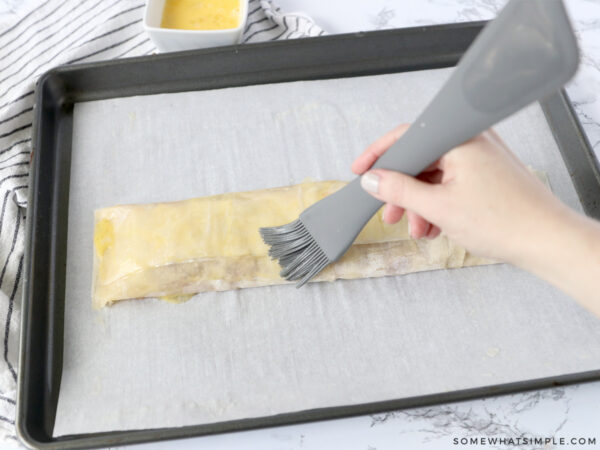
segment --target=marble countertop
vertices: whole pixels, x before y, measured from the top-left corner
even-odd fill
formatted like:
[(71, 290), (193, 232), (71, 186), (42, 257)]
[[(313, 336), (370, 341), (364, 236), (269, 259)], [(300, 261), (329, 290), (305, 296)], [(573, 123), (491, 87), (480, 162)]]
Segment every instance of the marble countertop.
[[(453, 448), (600, 448), (600, 381), (551, 389), (367, 416), (273, 428), (178, 441), (140, 445), (144, 449), (243, 449), (247, 450), (314, 449), (380, 450), (404, 448), (440, 449)], [(492, 19), (504, 4), (505, 0), (352, 0), (277, 0), (284, 12), (302, 12), (309, 15), (329, 33), (336, 33)], [(567, 91), (596, 155), (600, 156), (600, 0), (565, 0), (582, 50), (582, 64), (576, 76), (567, 87)], [(540, 445), (503, 445), (489, 441), (463, 445), (465, 437), (492, 438), (516, 439), (525, 435), (555, 439)], [(596, 438), (596, 444), (573, 445), (571, 438)]]

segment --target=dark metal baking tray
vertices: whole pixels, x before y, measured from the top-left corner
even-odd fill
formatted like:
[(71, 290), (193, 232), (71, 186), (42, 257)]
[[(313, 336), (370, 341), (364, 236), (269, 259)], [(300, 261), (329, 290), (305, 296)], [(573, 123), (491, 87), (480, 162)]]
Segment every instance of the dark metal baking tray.
[[(38, 448), (57, 449), (110, 446), (155, 440), (180, 438), (379, 412), (595, 380), (600, 380), (600, 370), (375, 403), (317, 409), (272, 416), (177, 428), (123, 431), (66, 436), (56, 438), (52, 436), (62, 369), (66, 247), (73, 105), (77, 102), (126, 96), (213, 89), (237, 86), (304, 80), (347, 77), (429, 69), (453, 66), (482, 28), (485, 22), (468, 23), (342, 35), (218, 48), (88, 64), (57, 67), (41, 77), (36, 88), (33, 161), (31, 167), (21, 343), (16, 424), (20, 437), (27, 445)], [(540, 102), (571, 175), (584, 209), (588, 215), (600, 218), (600, 168), (565, 93), (561, 91)]]

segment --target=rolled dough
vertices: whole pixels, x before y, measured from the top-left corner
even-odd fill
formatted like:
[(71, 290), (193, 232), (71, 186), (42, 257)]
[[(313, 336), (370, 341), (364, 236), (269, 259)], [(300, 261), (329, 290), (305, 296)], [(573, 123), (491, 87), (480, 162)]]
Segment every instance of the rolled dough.
[[(346, 184), (339, 181), (307, 182), (298, 185), (248, 192), (230, 193), (175, 202), (141, 205), (123, 205), (95, 210), (93, 297), (93, 307), (99, 308), (120, 300), (149, 297), (185, 298), (186, 294), (288, 283), (279, 276), (280, 266), (268, 257), (268, 248), (262, 241), (258, 232), (259, 227), (280, 225), (294, 221), (305, 208)], [(316, 281), (397, 275), (420, 271), (490, 263), (494, 261), (474, 257), (444, 236), (431, 240), (413, 240), (408, 237), (406, 218), (394, 225), (384, 224), (380, 210), (368, 223), (344, 257), (317, 276)]]

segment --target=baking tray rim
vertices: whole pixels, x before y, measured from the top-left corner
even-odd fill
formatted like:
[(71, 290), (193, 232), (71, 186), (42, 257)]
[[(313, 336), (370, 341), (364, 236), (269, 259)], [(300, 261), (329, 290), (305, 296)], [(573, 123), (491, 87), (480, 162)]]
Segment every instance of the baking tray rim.
[[(312, 47), (312, 52), (318, 52), (326, 44), (340, 44), (345, 47), (369, 38), (380, 44), (389, 44), (391, 39), (421, 39), (433, 33), (455, 33), (466, 35), (470, 42), (486, 22), (463, 23), (349, 34), (217, 48), (58, 67), (47, 72), (39, 80), (36, 86), (33, 137), (33, 160), (30, 171), (25, 257), (23, 275), (23, 307), (20, 343), (16, 422), (18, 437), (31, 448), (78, 448), (138, 443), (151, 441), (182, 438), (360, 415), (380, 413), (392, 410), (437, 404), (600, 380), (600, 369), (556, 376), (376, 402), (314, 409), (261, 417), (181, 427), (80, 434), (52, 438), (52, 426), (45, 435), (28, 421), (33, 408), (27, 388), (34, 377), (45, 383), (49, 380), (39, 373), (32, 374), (31, 329), (34, 300), (31, 282), (40, 268), (36, 258), (35, 246), (39, 224), (40, 177), (45, 176), (40, 169), (42, 148), (46, 148), (44, 140), (45, 127), (44, 114), (54, 114), (55, 127), (71, 115), (73, 103), (81, 101), (117, 97), (125, 91), (129, 95), (143, 95), (155, 93), (185, 91), (190, 84), (181, 83), (182, 89), (157, 90), (156, 85), (148, 90), (129, 90), (125, 87), (115, 90), (106, 89), (87, 97), (84, 92), (69, 92), (64, 78), (91, 70), (123, 68), (133, 64), (181, 61), (187, 58), (244, 54), (251, 55), (289, 47), (304, 49)], [(600, 198), (600, 171), (597, 160), (565, 92), (561, 91), (540, 102), (566, 164), (573, 178), (576, 189), (588, 214), (599, 218), (599, 206), (594, 202), (590, 207), (582, 196), (581, 189), (592, 188), (586, 200)], [(300, 71), (292, 76), (277, 76), (234, 85), (239, 86), (310, 79), (337, 78), (343, 76), (359, 76), (403, 71), (390, 69), (387, 64), (378, 65), (376, 58), (370, 57), (358, 62), (367, 69), (354, 71), (341, 64), (342, 75), (334, 70), (323, 71), (316, 66), (309, 67), (316, 76), (305, 76), (307, 72)], [(56, 321), (46, 318), (44, 331), (50, 342), (60, 334), (59, 349), (49, 344), (51, 360), (42, 367), (46, 373), (59, 371), (58, 379), (50, 373), (50, 384), (60, 382), (62, 367), (62, 321), (58, 320), (60, 330), (55, 330)], [(412, 58), (422, 60), (402, 63), (414, 66), (405, 71), (453, 66), (465, 48), (461, 51), (440, 56), (418, 55)], [(56, 247), (58, 197), (64, 198), (64, 185), (59, 178), (50, 196), (52, 216), (48, 234), (51, 239), (50, 245)], [(55, 318), (64, 313), (64, 290), (61, 305), (50, 300), (47, 305), (48, 314), (53, 314)], [(42, 409), (47, 407), (48, 397), (57, 396), (59, 387), (53, 390), (51, 385), (44, 393)], [(60, 160), (62, 148), (54, 142), (50, 149), (55, 160)], [(573, 163), (570, 149), (575, 144), (581, 154)], [(61, 160), (52, 168), (60, 173)], [(255, 72), (246, 72), (250, 78), (260, 76)], [(294, 68), (294, 62), (288, 61), (287, 71)], [(51, 272), (56, 271), (56, 261), (52, 260)], [(230, 87), (210, 85), (201, 89)], [(70, 155), (70, 144), (66, 144), (67, 151)], [(72, 130), (67, 122), (67, 133)], [(48, 418), (42, 413), (43, 422)], [(353, 61), (345, 60), (351, 66)], [(54, 416), (50, 420), (53, 427)], [(68, 181), (66, 193), (68, 199)]]

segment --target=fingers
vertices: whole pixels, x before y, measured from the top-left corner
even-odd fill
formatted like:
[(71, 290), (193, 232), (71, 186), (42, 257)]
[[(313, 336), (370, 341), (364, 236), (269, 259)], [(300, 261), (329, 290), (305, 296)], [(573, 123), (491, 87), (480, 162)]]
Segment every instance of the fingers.
[(402, 124), (378, 139), (366, 148), (362, 154), (356, 158), (351, 167), (352, 171), (357, 174), (361, 174), (368, 170), (381, 155), (396, 141), (403, 135), (410, 126), (407, 124)]
[(383, 217), (384, 222), (388, 224), (394, 224), (401, 220), (404, 214), (404, 208), (394, 205), (388, 203), (384, 206)]
[(435, 212), (435, 207), (438, 202), (436, 194), (436, 186), (401, 173), (382, 169), (375, 169), (364, 174), (361, 178), (361, 186), (372, 195), (382, 201), (402, 207), (428, 219), (430, 211)]
[(406, 211), (407, 218), (409, 225), (409, 233), (411, 238), (416, 239), (420, 239), (424, 237), (427, 237), (431, 230), (432, 226), (430, 223), (421, 216), (411, 211)]
[[(441, 233), (441, 229), (435, 225), (433, 225), (417, 214), (407, 211), (406, 213), (409, 226), (409, 236), (415, 239), (423, 238), (434, 239)], [(394, 224), (400, 221), (405, 213), (405, 209), (388, 203), (384, 206), (383, 219), (386, 224)]]
[(441, 229), (437, 226), (432, 224), (430, 230), (426, 236), (426, 238), (431, 239), (433, 239), (437, 237), (441, 234)]

